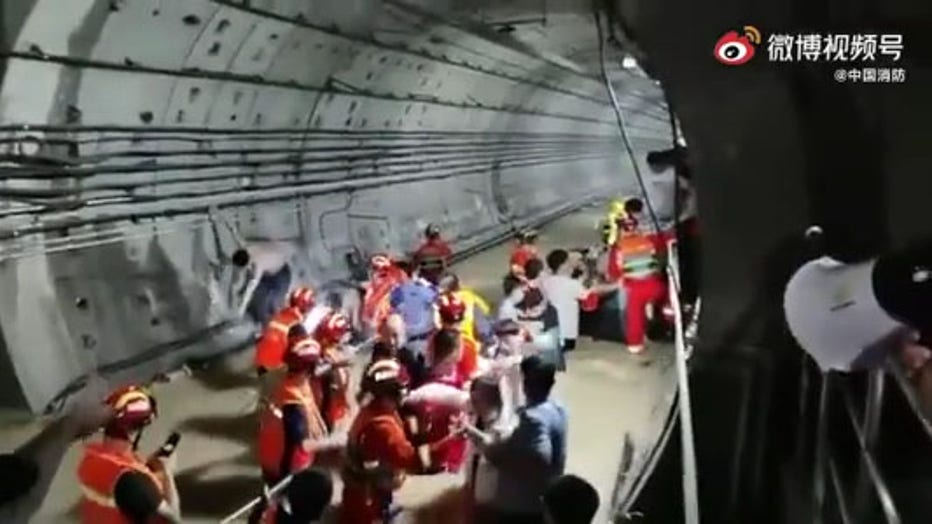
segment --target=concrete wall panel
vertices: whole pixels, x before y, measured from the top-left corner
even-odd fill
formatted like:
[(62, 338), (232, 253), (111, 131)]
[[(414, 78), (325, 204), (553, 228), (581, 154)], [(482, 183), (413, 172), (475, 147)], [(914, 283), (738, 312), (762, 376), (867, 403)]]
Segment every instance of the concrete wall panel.
[[(266, 0), (244, 4), (221, 0), (130, 0), (111, 11), (107, 2), (40, 0), (24, 20), (0, 89), (0, 137), (11, 140), (5, 149), (31, 151), (3, 172), (0, 187), (10, 199), (0, 199), (0, 289), (22, 291), (0, 305), (0, 331), (28, 407), (38, 412), (88, 373), (100, 372), (114, 379), (144, 379), (190, 358), (225, 351), (250, 342), (250, 327), (236, 315), (242, 271), (231, 266), (230, 257), (237, 248), (282, 250), (300, 279), (320, 285), (347, 276), (346, 253), (409, 252), (429, 221), (439, 223), (459, 250), (479, 245), (560, 209), (632, 186), (604, 88), (597, 80), (570, 72), (504, 37), (492, 38), (423, 13), (373, 1)], [(632, 132), (639, 141), (666, 141), (665, 130), (644, 119)]]

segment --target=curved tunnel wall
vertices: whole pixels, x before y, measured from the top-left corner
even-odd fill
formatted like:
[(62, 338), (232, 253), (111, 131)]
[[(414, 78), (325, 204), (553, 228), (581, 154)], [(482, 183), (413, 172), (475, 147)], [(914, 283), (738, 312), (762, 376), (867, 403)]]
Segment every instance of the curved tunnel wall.
[[(298, 278), (318, 283), (347, 275), (344, 256), (350, 250), (408, 252), (428, 221), (439, 222), (461, 250), (499, 236), (511, 228), (620, 189), (631, 179), (602, 83), (501, 40), (439, 21), (411, 6), (386, 2), (353, 2), (178, 0), (37, 0), (18, 27), (5, 17), (9, 51), (0, 97), (0, 145), (5, 163), (0, 180), (0, 324), (16, 380), (30, 408), (40, 410), (76, 380), (95, 369), (116, 378), (140, 378), (191, 357), (223, 351), (248, 341), (249, 331), (237, 321), (230, 256), (242, 241), (277, 241), (296, 247), (291, 263)], [(662, 126), (635, 118), (630, 124), (638, 147), (662, 146), (668, 139)]]

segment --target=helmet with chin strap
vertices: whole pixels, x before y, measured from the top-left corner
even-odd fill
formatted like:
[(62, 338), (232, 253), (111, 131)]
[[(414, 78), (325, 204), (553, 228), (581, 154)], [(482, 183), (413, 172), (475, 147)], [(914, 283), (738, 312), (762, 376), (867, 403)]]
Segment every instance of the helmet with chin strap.
[(103, 401), (112, 411), (111, 417), (105, 426), (106, 430), (111, 432), (116, 431), (128, 435), (149, 425), (156, 417), (158, 412), (156, 400), (148, 389), (137, 385), (128, 385), (115, 390)]

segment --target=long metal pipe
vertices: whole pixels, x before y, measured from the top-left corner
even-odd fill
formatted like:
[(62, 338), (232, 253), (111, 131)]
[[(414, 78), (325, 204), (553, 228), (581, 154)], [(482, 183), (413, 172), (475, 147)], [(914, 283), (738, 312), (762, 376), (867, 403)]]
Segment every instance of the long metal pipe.
[[(14, 231), (0, 232), (0, 237), (12, 238), (58, 230), (62, 228), (121, 221), (122, 220), (183, 215), (194, 215), (215, 207), (219, 208), (247, 204), (281, 201), (310, 196), (396, 184), (428, 180), (436, 180), (471, 174), (488, 172), (488, 165), (454, 170), (445, 172), (424, 174), (419, 171), (410, 176), (401, 176), (397, 173), (382, 177), (359, 180), (346, 180), (337, 182), (308, 184), (272, 189), (264, 195), (252, 195), (239, 193), (222, 198), (212, 199), (197, 198), (187, 199), (179, 198), (166, 207), (155, 209), (144, 209), (137, 205), (132, 209), (102, 216), (94, 217), (77, 224), (67, 222), (55, 223), (46, 223), (22, 228)], [(518, 167), (555, 163), (551, 161), (525, 161), (507, 165), (504, 167)], [(599, 156), (562, 159), (567, 162), (604, 158)], [(8, 258), (18, 258), (22, 256), (10, 256), (10, 249), (6, 248), (0, 255), (0, 260)], [(40, 241), (39, 246), (45, 241)]]
[[(99, 184), (93, 187), (81, 187), (61, 189), (19, 190), (0, 189), (0, 196), (15, 197), (61, 197), (65, 200), (44, 202), (50, 209), (28, 211), (28, 215), (34, 218), (46, 214), (53, 215), (61, 205), (67, 208), (69, 223), (74, 224), (75, 220), (73, 213), (74, 209), (99, 207), (135, 202), (152, 204), (179, 198), (198, 196), (216, 196), (235, 192), (269, 190), (295, 185), (277, 182), (273, 185), (256, 185), (252, 179), (278, 176), (301, 177), (300, 184), (332, 182), (336, 179), (355, 178), (369, 178), (382, 175), (389, 169), (397, 172), (425, 171), (425, 166), (433, 164), (430, 170), (469, 166), (484, 165), (500, 161), (499, 154), (476, 154), (467, 156), (458, 156), (451, 160), (425, 159), (418, 158), (388, 162), (375, 161), (356, 166), (334, 165), (309, 169), (289, 169), (248, 173), (236, 172), (206, 177), (191, 177), (160, 182), (120, 183)], [(226, 181), (230, 178), (251, 178), (250, 185), (230, 185), (221, 189), (211, 188), (204, 191), (184, 191), (162, 192), (158, 195), (126, 195), (122, 193), (115, 195), (93, 195), (81, 200), (72, 200), (65, 197), (88, 194), (93, 191), (126, 191), (149, 186), (162, 188), (171, 184), (187, 185), (199, 182)], [(534, 151), (510, 154), (508, 161), (539, 159), (549, 159), (555, 162), (566, 162), (569, 158), (589, 157), (609, 158), (613, 152), (605, 152), (580, 150), (571, 152)], [(310, 178), (306, 175), (324, 175)], [(0, 239), (4, 235), (0, 229)], [(464, 158), (469, 160), (457, 161)]]

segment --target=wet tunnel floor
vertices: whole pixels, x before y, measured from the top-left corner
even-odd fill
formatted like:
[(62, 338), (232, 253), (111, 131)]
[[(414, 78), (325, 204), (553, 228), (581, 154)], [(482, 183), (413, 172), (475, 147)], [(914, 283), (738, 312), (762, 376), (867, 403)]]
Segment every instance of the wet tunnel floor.
[[(146, 432), (140, 448), (148, 454), (176, 427), (184, 436), (178, 449), (178, 484), (185, 522), (198, 523), (215, 522), (259, 493), (258, 472), (252, 446), (256, 434), (254, 382), (249, 368), (251, 351), (223, 359), (191, 376), (154, 386), (160, 405), (160, 417)], [(568, 407), (570, 419), (568, 471), (585, 477), (596, 486), (603, 501), (597, 523), (607, 522), (626, 434), (630, 434), (637, 456), (647, 450), (657, 436), (674, 388), (673, 357), (669, 347), (653, 346), (646, 357), (628, 355), (619, 344), (581, 339), (579, 349), (569, 355), (568, 372), (558, 377), (556, 397)], [(66, 457), (39, 515), (32, 521), (42, 523), (74, 522), (78, 488), (74, 477), (81, 446), (74, 446)], [(508, 246), (502, 245), (476, 255), (455, 267), (463, 282), (493, 301), (500, 299), (500, 283), (507, 264)], [(569, 215), (542, 229), (539, 242), (544, 251), (557, 247), (580, 247), (594, 240), (598, 209), (588, 209)], [(420, 507), (460, 482), (451, 475), (410, 478), (399, 495), (398, 503), (407, 508)], [(11, 450), (24, 441), (34, 429), (34, 425), (4, 424), (0, 437), (4, 449)], [(442, 516), (434, 522), (451, 522)]]

